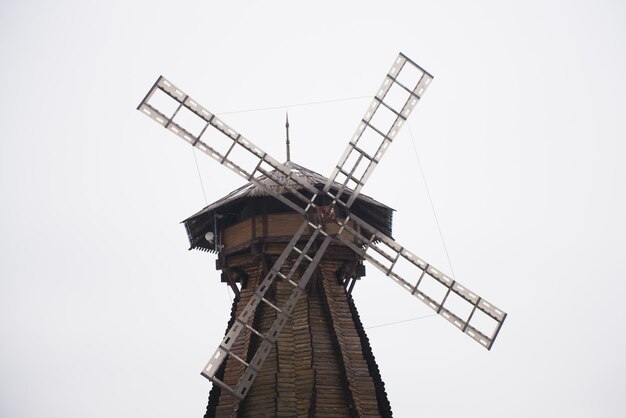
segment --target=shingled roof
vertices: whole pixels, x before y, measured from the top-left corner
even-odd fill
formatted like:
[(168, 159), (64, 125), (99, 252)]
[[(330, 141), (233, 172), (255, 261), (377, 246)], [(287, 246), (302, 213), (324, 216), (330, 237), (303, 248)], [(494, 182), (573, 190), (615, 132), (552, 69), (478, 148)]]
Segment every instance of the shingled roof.
[[(264, 198), (272, 195), (268, 191), (249, 181), (248, 183), (209, 205), (183, 221), (188, 233), (191, 249), (212, 250), (211, 246), (204, 240), (204, 235), (213, 229), (213, 214), (217, 211), (225, 211), (227, 207), (231, 207), (246, 199), (255, 198)], [(351, 207), (351, 211), (384, 234), (391, 236), (392, 230), (392, 221), (393, 209), (368, 196), (361, 193)], [(316, 188), (321, 190), (329, 179), (317, 173), (293, 162), (289, 161), (284, 164), (291, 169), (292, 174)], [(256, 178), (263, 184), (281, 194), (285, 194), (289, 192), (284, 186), (280, 186), (263, 175)], [(287, 179), (288, 185), (293, 188), (301, 189), (298, 184), (291, 179)], [(335, 191), (342, 187), (339, 183), (333, 182), (330, 189)], [(271, 176), (285, 178), (280, 172), (273, 171)], [(348, 189), (347, 196), (351, 194), (352, 190)]]

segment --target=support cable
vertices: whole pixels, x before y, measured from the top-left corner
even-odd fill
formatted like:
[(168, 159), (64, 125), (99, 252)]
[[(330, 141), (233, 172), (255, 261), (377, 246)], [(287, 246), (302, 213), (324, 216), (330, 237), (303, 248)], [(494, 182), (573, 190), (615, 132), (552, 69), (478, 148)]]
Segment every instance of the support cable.
[(412, 132), (411, 127), (409, 123), (407, 123), (409, 133), (411, 138), (411, 142), (414, 150), (418, 165), (419, 171), (421, 175), (427, 194), (434, 217), (439, 234), (443, 245), (450, 269), (452, 278), (456, 280), (450, 257), (440, 225), (433, 202), (427, 182), (423, 169), (419, 155)]
[(203, 183), (203, 182), (199, 167), (195, 150), (195, 147), (192, 146), (192, 149), (195, 163), (200, 183), (205, 202), (205, 203), (208, 207), (208, 201)]
[(368, 327), (364, 327), (364, 329), (371, 329), (389, 326), (413, 321), (418, 320), (424, 319), (438, 315), (435, 313), (433, 314), (418, 317), (401, 320), (393, 322), (376, 325)]
[(370, 99), (373, 97), (371, 96), (359, 96), (343, 98), (331, 99), (319, 101), (305, 102), (296, 104), (273, 106), (269, 107), (257, 108), (216, 113), (218, 116), (230, 114), (244, 113), (261, 111), (270, 110), (281, 109), (306, 106), (324, 104), (335, 102), (349, 101), (351, 100)]

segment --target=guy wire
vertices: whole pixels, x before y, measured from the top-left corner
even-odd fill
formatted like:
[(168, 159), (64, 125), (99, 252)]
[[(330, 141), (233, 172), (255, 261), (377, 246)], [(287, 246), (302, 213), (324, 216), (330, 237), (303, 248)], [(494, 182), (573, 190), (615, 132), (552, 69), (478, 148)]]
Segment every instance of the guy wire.
[(315, 105), (337, 102), (370, 98), (373, 96), (356, 96), (354, 97), (332, 99), (294, 104), (286, 105), (281, 105), (268, 107), (240, 110), (217, 113), (215, 114), (219, 115), (223, 115), (241, 113), (262, 111), (288, 108)]
[(398, 321), (387, 323), (376, 325), (368, 327), (364, 327), (364, 329), (370, 329), (384, 327), (397, 324), (413, 321), (427, 318), (438, 315), (435, 313), (433, 314), (427, 315)]
[(426, 179), (421, 162), (417, 149), (410, 125), (407, 122), (408, 129), (411, 139), (411, 141), (421, 175), (427, 194), (430, 204), (435, 220), (438, 231), (442, 242), (449, 265), (451, 273), (453, 279), (456, 280), (450, 257), (448, 251), (444, 238), (436, 212)]
[(194, 145), (193, 147), (192, 145), (193, 154), (196, 167), (201, 187), (205, 202), (205, 203), (208, 207), (208, 201), (203, 183), (202, 177), (200, 172), (196, 154)]

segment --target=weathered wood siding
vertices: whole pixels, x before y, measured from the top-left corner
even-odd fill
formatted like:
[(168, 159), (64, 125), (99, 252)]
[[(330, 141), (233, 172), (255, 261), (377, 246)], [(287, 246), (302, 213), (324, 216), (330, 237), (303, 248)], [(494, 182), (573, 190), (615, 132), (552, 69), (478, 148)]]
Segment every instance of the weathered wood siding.
[[(222, 239), (225, 251), (241, 246), (258, 238), (285, 238), (286, 242), (294, 235), (304, 220), (302, 215), (295, 213), (281, 213), (277, 214), (268, 214), (265, 219), (263, 216), (256, 216), (254, 219), (250, 218), (224, 229)], [(330, 234), (336, 234), (339, 230), (339, 225), (332, 223), (327, 225), (326, 231)], [(343, 236), (354, 242), (354, 237), (344, 231)], [(305, 231), (304, 238), (308, 237), (312, 233), (312, 229), (310, 228)], [(266, 222), (266, 232), (264, 235), (264, 222)], [(353, 227), (356, 226), (351, 222), (347, 223)]]
[[(276, 346), (266, 360), (261, 371), (244, 401), (240, 402), (228, 394), (214, 388), (211, 395), (206, 417), (360, 417), (392, 416), (383, 385), (356, 310), (345, 288), (337, 282), (336, 273), (350, 252), (343, 246), (334, 251), (329, 251), (320, 264), (309, 285), (307, 293), (301, 297), (277, 340)], [(230, 259), (227, 266), (242, 268), (249, 277), (242, 290), (233, 314), (238, 315), (250, 298), (252, 292), (264, 276), (263, 266), (271, 265), (275, 258), (266, 254), (240, 255)], [(254, 327), (262, 333), (267, 332), (276, 317), (276, 311), (263, 303), (258, 307), (253, 320)], [(286, 302), (292, 289), (290, 284), (277, 280), (264, 296), (279, 307)], [(247, 360), (261, 343), (256, 335), (246, 332), (235, 345), (238, 355)], [(225, 383), (234, 385), (235, 376), (241, 373), (241, 364), (234, 360), (227, 360), (223, 374)], [(290, 258), (282, 268), (285, 273), (290, 269), (292, 260)], [(296, 282), (299, 278), (298, 271), (293, 278)]]

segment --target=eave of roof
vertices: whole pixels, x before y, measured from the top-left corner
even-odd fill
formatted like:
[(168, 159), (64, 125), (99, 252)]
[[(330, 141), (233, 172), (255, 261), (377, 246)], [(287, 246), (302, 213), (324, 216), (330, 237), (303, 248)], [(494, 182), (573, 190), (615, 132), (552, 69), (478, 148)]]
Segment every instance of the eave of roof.
[[(247, 197), (258, 197), (271, 195), (268, 191), (258, 186), (250, 182), (212, 203), (193, 215), (183, 221), (185, 222), (226, 205)], [(288, 160), (284, 165), (290, 167), (292, 172), (297, 175), (301, 179), (318, 188), (326, 184), (328, 179), (320, 174)], [(357, 201), (377, 206), (391, 211), (395, 210), (362, 193), (357, 197)], [(276, 183), (268, 179), (263, 175), (256, 178), (268, 187), (281, 194), (288, 190), (284, 187), (276, 187)], [(298, 189), (298, 184), (288, 178), (288, 186)], [(343, 186), (334, 181), (330, 188), (337, 190)], [(272, 174), (277, 177), (280, 174), (273, 171)], [(352, 191), (351, 189), (347, 189), (349, 195)]]

